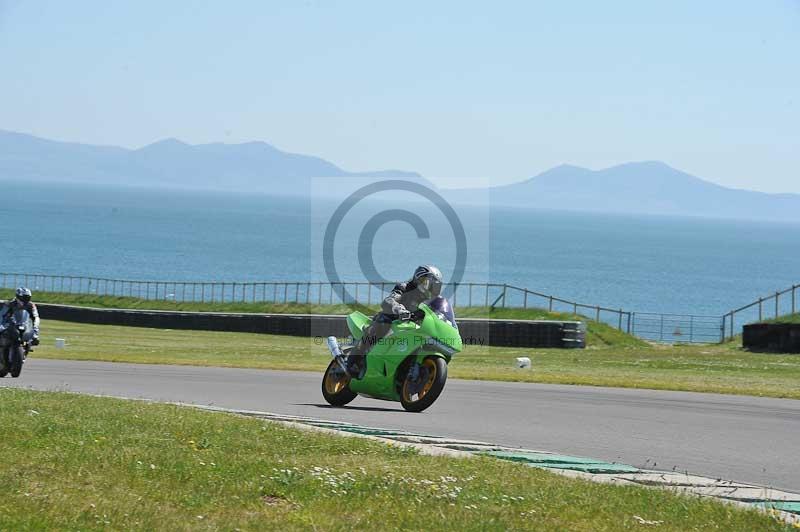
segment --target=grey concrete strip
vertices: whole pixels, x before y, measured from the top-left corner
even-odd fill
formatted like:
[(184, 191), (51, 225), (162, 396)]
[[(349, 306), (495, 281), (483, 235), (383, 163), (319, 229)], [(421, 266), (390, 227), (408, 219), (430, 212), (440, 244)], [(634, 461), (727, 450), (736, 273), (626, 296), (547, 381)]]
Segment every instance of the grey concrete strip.
[(405, 431), (416, 435), (444, 435), (453, 439), (496, 443), (498, 447), (552, 450), (562, 453), (627, 464), (643, 469), (687, 471), (707, 477), (732, 479), (741, 483), (762, 485), (791, 492), (800, 491), (800, 453), (796, 452), (800, 435), (800, 401), (724, 395), (609, 388), (450, 380), (437, 403), (421, 415), (404, 412), (399, 404), (359, 398), (346, 408), (329, 408), (320, 393), (321, 374), (301, 372), (43, 360), (32, 358), (26, 365), (21, 379), (0, 379), (0, 386), (21, 386), (47, 390), (56, 389), (261, 411)]
[(308, 418), (302, 418), (282, 416), (274, 416), (269, 413), (205, 407), (197, 405), (174, 403), (183, 406), (211, 411), (242, 415), (250, 417), (258, 417), (267, 421), (293, 427), (302, 430), (336, 435), (340, 437), (355, 437), (368, 439), (383, 443), (389, 442), (399, 447), (405, 447), (417, 449), (422, 454), (434, 456), (443, 456), (459, 458), (471, 458), (473, 454), (466, 452), (461, 452), (429, 445), (401, 442), (357, 432), (349, 432), (323, 426)]
[(746, 502), (760, 502), (764, 501), (781, 502), (800, 502), (800, 494), (781, 491), (758, 487), (694, 486), (688, 486), (684, 489), (693, 493), (718, 498), (722, 498)]
[[(674, 486), (669, 484), (659, 485), (652, 484), (648, 485), (637, 484), (641, 486), (647, 486), (652, 488), (665, 489), (678, 493), (712, 497), (720, 501), (738, 506), (744, 508), (757, 508), (766, 510), (776, 517), (796, 527), (800, 527), (800, 515), (790, 512), (777, 509), (773, 507), (768, 503), (757, 504), (721, 497), (715, 497), (706, 493), (688, 491), (684, 486)], [(564, 470), (559, 472), (561, 475), (584, 480), (615, 485), (630, 485), (632, 481), (621, 478), (617, 475), (612, 474), (606, 475), (601, 475), (577, 471)], [(705, 479), (705, 481), (712, 481), (715, 479)], [(780, 500), (774, 504), (781, 504)], [(661, 472), (651, 472), (657, 474)]]
[(615, 475), (616, 478), (641, 484), (652, 485), (689, 486), (713, 486), (742, 487), (753, 487), (749, 485), (732, 482), (683, 473), (665, 472), (640, 472), (642, 473), (624, 474), (619, 474)]

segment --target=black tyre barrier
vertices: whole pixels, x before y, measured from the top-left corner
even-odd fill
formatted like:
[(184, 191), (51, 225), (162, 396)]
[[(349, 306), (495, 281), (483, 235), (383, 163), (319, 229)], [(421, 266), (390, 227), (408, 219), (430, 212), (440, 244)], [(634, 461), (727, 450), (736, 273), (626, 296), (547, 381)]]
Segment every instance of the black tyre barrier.
[(753, 351), (758, 351), (782, 353), (800, 353), (800, 324), (780, 323), (757, 323), (743, 326), (743, 347)]
[[(49, 319), (70, 322), (168, 329), (197, 330), (255, 333), (310, 337), (335, 335), (342, 338), (350, 335), (343, 315), (283, 314), (221, 313), (189, 312), (91, 308), (42, 303), (37, 305), (43, 320)], [(586, 327), (584, 322), (572, 321), (478, 319), (465, 318), (458, 320), (460, 332), (465, 345), (482, 345), (512, 347), (567, 348), (584, 348), (586, 344)]]

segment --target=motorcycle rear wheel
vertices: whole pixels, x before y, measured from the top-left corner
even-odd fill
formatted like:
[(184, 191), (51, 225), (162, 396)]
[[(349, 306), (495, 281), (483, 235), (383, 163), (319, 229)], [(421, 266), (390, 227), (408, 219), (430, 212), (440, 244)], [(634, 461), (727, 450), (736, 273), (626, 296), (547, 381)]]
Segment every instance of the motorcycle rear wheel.
[(406, 411), (413, 412), (420, 412), (428, 408), (439, 396), (443, 390), (447, 379), (447, 364), (445, 360), (437, 356), (427, 356), (420, 365), (427, 371), (427, 375), (421, 389), (415, 393), (411, 392), (415, 388), (415, 384), (411, 379), (411, 372), (408, 373), (403, 383), (401, 390), (401, 404)]
[(343, 406), (349, 403), (357, 397), (357, 393), (351, 391), (349, 386), (350, 380), (350, 376), (343, 372), (336, 360), (332, 360), (325, 372), (322, 383), (322, 392), (323, 396), (328, 403), (333, 406)]
[(9, 368), (12, 378), (17, 378), (20, 376), (22, 369), (24, 353), (24, 350), (22, 346), (11, 346), (9, 349)]

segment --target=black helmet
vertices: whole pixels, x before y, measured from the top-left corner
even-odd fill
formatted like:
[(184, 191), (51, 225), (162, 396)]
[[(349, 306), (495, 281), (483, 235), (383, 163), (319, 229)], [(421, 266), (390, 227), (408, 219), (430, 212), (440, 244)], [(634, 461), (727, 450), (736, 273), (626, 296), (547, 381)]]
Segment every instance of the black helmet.
[(440, 271), (437, 267), (430, 265), (423, 265), (416, 268), (413, 275), (413, 281), (425, 297), (430, 298), (436, 297), (441, 293), (442, 285), (442, 275)]
[(17, 300), (24, 303), (29, 303), (32, 298), (32, 291), (27, 288), (23, 287), (19, 287), (15, 293)]

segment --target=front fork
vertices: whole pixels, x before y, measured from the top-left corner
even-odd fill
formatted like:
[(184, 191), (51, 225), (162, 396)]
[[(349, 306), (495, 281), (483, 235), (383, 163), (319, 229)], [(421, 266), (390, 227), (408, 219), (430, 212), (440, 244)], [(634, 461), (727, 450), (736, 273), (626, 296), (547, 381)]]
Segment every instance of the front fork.
[(420, 375), (420, 371), (421, 365), (415, 360), (411, 365), (409, 372), (409, 376), (413, 382), (418, 382)]
[(346, 357), (344, 353), (339, 345), (337, 338), (334, 336), (329, 336), (327, 339), (327, 344), (330, 351), (332, 357), (345, 374), (349, 373), (348, 372), (345, 361), (346, 361)]
[(427, 380), (429, 370), (422, 365), (422, 362), (426, 355), (422, 355), (415, 358), (411, 364), (408, 371), (408, 377), (412, 384), (410, 392), (412, 395), (420, 392), (424, 384)]

